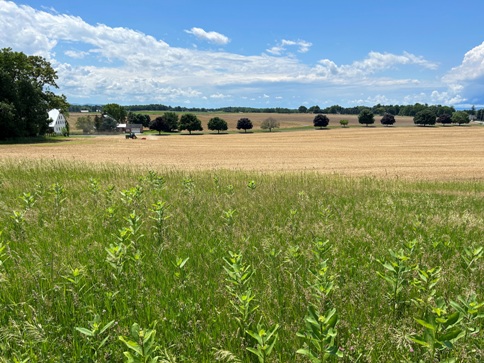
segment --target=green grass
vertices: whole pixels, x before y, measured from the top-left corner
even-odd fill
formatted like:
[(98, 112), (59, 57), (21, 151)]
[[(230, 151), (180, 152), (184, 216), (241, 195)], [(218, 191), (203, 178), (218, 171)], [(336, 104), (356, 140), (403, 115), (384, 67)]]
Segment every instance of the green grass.
[[(441, 277), (435, 286), (435, 295), (429, 299), (429, 306), (435, 306), (438, 297), (445, 299), (447, 313), (454, 312), (449, 302), (475, 294), (478, 302), (484, 300), (484, 259), (478, 256), (470, 268), (464, 263), (465, 248), (484, 246), (484, 182), (410, 182), (369, 178), (350, 178), (304, 173), (269, 174), (225, 171), (187, 173), (169, 170), (150, 171), (139, 168), (108, 165), (98, 166), (51, 161), (35, 162), (10, 161), (0, 165), (0, 240), (5, 247), (0, 253), (0, 352), (5, 361), (25, 359), (42, 362), (122, 362), (127, 348), (118, 336), (128, 337), (133, 324), (156, 329), (156, 344), (181, 362), (215, 362), (215, 356), (232, 355), (244, 362), (256, 361), (247, 348), (256, 346), (248, 335), (240, 331), (226, 269), (230, 251), (241, 254), (255, 274), (246, 282), (255, 296), (252, 307), (260, 306), (246, 319), (252, 331), (259, 321), (268, 329), (279, 324), (278, 339), (267, 362), (308, 362), (307, 357), (296, 353), (306, 342), (296, 333), (303, 332), (309, 305), (318, 305), (323, 309), (336, 308), (338, 316), (336, 343), (343, 355), (340, 361), (357, 362), (437, 361), (452, 358), (464, 362), (478, 362), (484, 359), (482, 333), (478, 332), (457, 340), (454, 348), (433, 352), (411, 341), (410, 336), (422, 333), (422, 326), (415, 321), (427, 313), (412, 302), (424, 294), (416, 288), (417, 268), (441, 267)], [(410, 271), (403, 282), (402, 301), (396, 311), (389, 284), (376, 273), (386, 273), (380, 262), (391, 260), (389, 249), (405, 251)], [(308, 271), (320, 265), (326, 259), (326, 278), (333, 282), (332, 294), (322, 295), (322, 302), (315, 299), (309, 284), (315, 277)], [(75, 327), (90, 329), (97, 314), (101, 326), (114, 321), (100, 336), (88, 337)], [(126, 246), (125, 255), (117, 254), (117, 269), (107, 262), (109, 247)], [(157, 222), (154, 203), (165, 202), (164, 217)], [(315, 254), (317, 243), (327, 241), (330, 248), (323, 256)], [(473, 331), (483, 327), (482, 318), (476, 318), (472, 324)], [(409, 241), (414, 241), (412, 252), (404, 247)]]

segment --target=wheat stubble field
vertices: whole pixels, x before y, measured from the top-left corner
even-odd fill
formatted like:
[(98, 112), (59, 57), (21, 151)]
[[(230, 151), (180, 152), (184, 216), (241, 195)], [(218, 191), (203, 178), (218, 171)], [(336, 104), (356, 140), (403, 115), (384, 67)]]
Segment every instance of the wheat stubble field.
[(219, 135), (206, 133), (202, 135), (145, 135), (146, 139), (126, 140), (123, 135), (62, 139), (54, 143), (27, 145), (0, 145), (0, 159), (50, 159), (99, 163), (131, 164), (148, 167), (152, 169), (203, 170), (223, 169), (267, 172), (272, 171), (315, 171), (327, 174), (339, 174), (351, 176), (371, 176), (409, 179), (442, 180), (484, 180), (484, 127), (477, 126), (467, 127), (367, 127), (355, 126), (346, 129), (340, 128), (288, 132), (242, 133)]

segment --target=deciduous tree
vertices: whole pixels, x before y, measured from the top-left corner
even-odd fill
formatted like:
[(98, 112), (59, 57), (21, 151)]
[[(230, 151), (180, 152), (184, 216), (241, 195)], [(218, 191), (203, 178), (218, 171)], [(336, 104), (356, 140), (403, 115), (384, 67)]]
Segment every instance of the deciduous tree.
[(260, 128), (266, 130), (268, 129), (271, 132), (273, 128), (278, 128), (280, 127), (280, 123), (275, 118), (271, 117), (269, 117), (262, 121)]
[(360, 113), (358, 117), (358, 120), (360, 124), (362, 124), (366, 125), (367, 128), (369, 124), (374, 124), (374, 114), (368, 109), (363, 109)]
[(457, 111), (452, 114), (452, 119), (451, 117), (452, 122), (456, 123), (460, 126), (464, 124), (468, 124), (470, 121), (469, 116), (466, 112), (462, 111)]
[(69, 106), (64, 95), (56, 95), (50, 91), (50, 87), (58, 88), (56, 81), (58, 77), (50, 63), (40, 56), (29, 56), (20, 52), (14, 52), (9, 48), (3, 48), (0, 52), (0, 139), (20, 137), (31, 137), (45, 134), (48, 130), (49, 121), (47, 112), (55, 107), (65, 114)]
[(219, 131), (226, 131), (228, 128), (227, 122), (224, 120), (218, 117), (214, 117), (209, 120), (208, 125), (207, 125), (209, 130), (216, 131), (219, 133), (221, 132)]
[(384, 113), (383, 117), (381, 119), (381, 124), (387, 126), (391, 126), (395, 123), (395, 119), (394, 115), (393, 115), (389, 113)]
[(424, 109), (421, 111), (417, 112), (417, 113), (414, 118), (414, 124), (421, 126), (434, 125), (435, 125), (436, 121), (436, 117), (434, 113), (430, 110), (428, 109)]
[(196, 115), (192, 114), (185, 114), (181, 116), (179, 126), (179, 130), (188, 130), (190, 135), (193, 131), (203, 131), (203, 126), (202, 128), (201, 122), (197, 117)]
[(107, 104), (103, 106), (102, 110), (103, 114), (107, 114), (108, 115), (119, 123), (123, 123), (126, 119), (127, 113), (126, 109), (118, 104), (112, 103), (111, 104)]
[(329, 118), (325, 115), (322, 114), (318, 114), (314, 117), (313, 121), (314, 127), (318, 127), (320, 128), (327, 127), (329, 123)]
[(94, 130), (94, 123), (91, 117), (92, 116), (82, 116), (77, 119), (76, 124), (76, 128), (82, 130), (84, 134), (88, 134), (92, 131)]
[(443, 125), (450, 125), (452, 123), (452, 119), (450, 115), (446, 114), (442, 114), (437, 118), (437, 122), (442, 124)]
[(253, 125), (251, 120), (247, 118), (242, 118), (238, 120), (236, 128), (239, 130), (243, 129), (246, 133), (248, 130), (253, 128)]

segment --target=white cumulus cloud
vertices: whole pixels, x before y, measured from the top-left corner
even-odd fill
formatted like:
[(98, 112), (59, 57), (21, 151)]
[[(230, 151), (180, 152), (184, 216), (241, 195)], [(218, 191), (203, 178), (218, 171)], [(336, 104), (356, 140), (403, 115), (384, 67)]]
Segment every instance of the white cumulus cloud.
[(224, 45), (229, 43), (230, 39), (226, 36), (217, 32), (213, 31), (208, 32), (201, 28), (195, 27), (194, 27), (189, 30), (185, 30), (185, 32), (193, 35), (197, 38), (208, 42), (220, 45)]
[(300, 53), (304, 53), (308, 52), (312, 45), (312, 43), (302, 40), (298, 40), (296, 41), (283, 39), (279, 44), (268, 49), (266, 49), (267, 52), (274, 55), (280, 55), (286, 52), (287, 48), (290, 46), (297, 47), (297, 51)]

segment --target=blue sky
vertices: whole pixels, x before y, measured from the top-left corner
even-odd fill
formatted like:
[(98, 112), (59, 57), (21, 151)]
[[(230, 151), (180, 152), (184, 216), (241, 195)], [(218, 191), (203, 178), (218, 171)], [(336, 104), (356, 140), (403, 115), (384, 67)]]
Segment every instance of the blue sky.
[(484, 28), (480, 19), (484, 13), (484, 0), (397, 0), (279, 1), (267, 0), (221, 1), (199, 0), (79, 1), (51, 0), (8, 1), (0, 0), (0, 47), (42, 56), (48, 59), (57, 71), (59, 91), (67, 96), (69, 102), (102, 104), (114, 102), (124, 105), (158, 103), (175, 106), (203, 107), (243, 106), (296, 108), (301, 105), (325, 107), (336, 104), (347, 107), (358, 105), (427, 103), (468, 107), (484, 107)]

